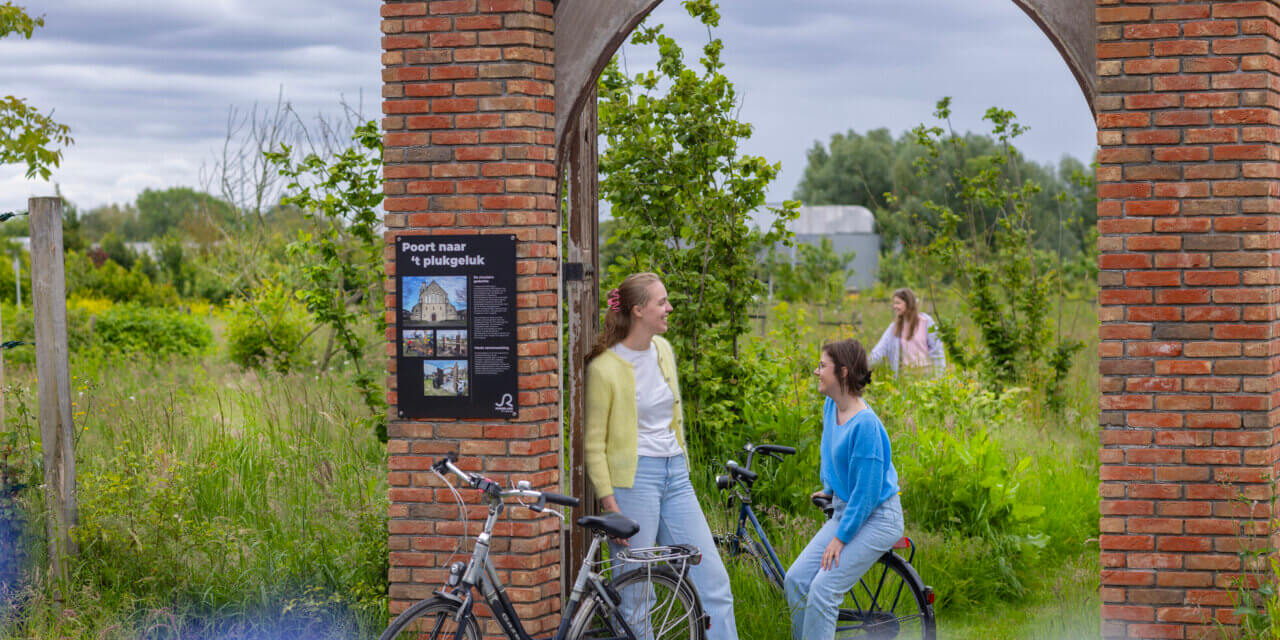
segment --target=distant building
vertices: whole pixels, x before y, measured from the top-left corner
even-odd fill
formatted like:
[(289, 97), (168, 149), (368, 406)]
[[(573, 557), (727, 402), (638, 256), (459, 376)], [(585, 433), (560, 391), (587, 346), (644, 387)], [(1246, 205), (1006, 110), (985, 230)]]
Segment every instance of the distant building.
[[(831, 241), (834, 251), (838, 254), (855, 253), (854, 259), (849, 265), (853, 274), (846, 279), (846, 289), (853, 290), (867, 289), (874, 285), (878, 278), (878, 265), (881, 245), (879, 236), (875, 231), (875, 222), (873, 213), (865, 207), (857, 205), (817, 205), (800, 207), (798, 218), (788, 225), (794, 235), (793, 242), (819, 246), (824, 237)], [(759, 209), (751, 215), (756, 226), (761, 228), (772, 219), (772, 213), (766, 209)], [(796, 247), (785, 249), (789, 251), (793, 262), (796, 258)]]

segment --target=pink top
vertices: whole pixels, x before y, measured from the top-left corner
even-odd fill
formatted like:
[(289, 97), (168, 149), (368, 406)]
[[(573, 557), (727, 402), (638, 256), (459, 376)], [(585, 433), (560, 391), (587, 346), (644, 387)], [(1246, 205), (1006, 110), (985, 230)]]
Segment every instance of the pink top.
[(924, 318), (918, 316), (915, 331), (912, 335), (900, 338), (901, 346), (902, 361), (908, 366), (915, 367), (922, 367), (929, 364), (929, 355), (927, 343), (927, 327)]

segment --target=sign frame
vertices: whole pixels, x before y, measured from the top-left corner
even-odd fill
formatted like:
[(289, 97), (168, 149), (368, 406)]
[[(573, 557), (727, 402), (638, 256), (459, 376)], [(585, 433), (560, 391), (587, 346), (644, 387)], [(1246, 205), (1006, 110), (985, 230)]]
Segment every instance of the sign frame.
[(397, 402), (400, 418), (516, 418), (519, 414), (517, 327), (516, 235), (410, 235), (395, 236), (395, 329)]

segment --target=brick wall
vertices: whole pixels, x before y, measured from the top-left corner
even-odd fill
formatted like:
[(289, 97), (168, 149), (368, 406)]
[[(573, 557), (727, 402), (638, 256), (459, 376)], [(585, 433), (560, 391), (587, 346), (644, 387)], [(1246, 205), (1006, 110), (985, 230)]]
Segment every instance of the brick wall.
[(1097, 0), (1099, 169), (1101, 420), (1101, 535), (1103, 635), (1108, 638), (1194, 638), (1215, 633), (1210, 621), (1232, 622), (1230, 587), (1244, 569), (1236, 552), (1241, 544), (1266, 544), (1277, 457), (1277, 380), (1280, 328), (1276, 315), (1280, 208), (1280, 137), (1279, 8), (1275, 2), (1184, 2), (1153, 0)]
[[(396, 234), (417, 233), (427, 235), (494, 233), (517, 235), (517, 322), (520, 418), (516, 420), (410, 421), (396, 419), (395, 375), (388, 377), (393, 420), (390, 425), (390, 596), (394, 615), (444, 582), (444, 563), (455, 547), (462, 527), (452, 498), (426, 469), (444, 451), (461, 452), (461, 465), (504, 482), (509, 478), (528, 479), (538, 488), (559, 490), (560, 449), (558, 355), (558, 209), (555, 196), (552, 3), (539, 0), (387, 0), (382, 6), (385, 156), (386, 270), (394, 276), (392, 240)], [(560, 526), (557, 519), (533, 518), (526, 509), (508, 509), (495, 532), (495, 561), (530, 634), (554, 630), (560, 607)], [(396, 300), (393, 280), (388, 277), (386, 306), (388, 371), (394, 374)], [(486, 513), (465, 490), (474, 536)], [(487, 632), (493, 634), (497, 627), (490, 619)]]

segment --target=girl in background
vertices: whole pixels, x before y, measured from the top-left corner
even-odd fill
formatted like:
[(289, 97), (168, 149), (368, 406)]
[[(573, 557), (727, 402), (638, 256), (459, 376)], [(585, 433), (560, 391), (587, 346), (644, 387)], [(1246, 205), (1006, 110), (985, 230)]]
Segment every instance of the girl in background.
[(945, 348), (935, 329), (933, 318), (919, 311), (917, 298), (911, 289), (903, 288), (895, 291), (892, 297), (894, 320), (886, 329), (870, 355), (870, 366), (875, 366), (886, 360), (892, 372), (897, 373), (902, 365), (913, 368), (922, 368), (932, 365), (936, 373), (942, 373), (946, 366)]

